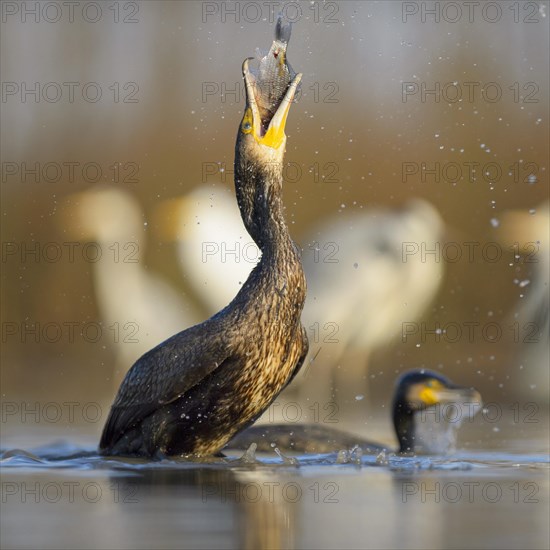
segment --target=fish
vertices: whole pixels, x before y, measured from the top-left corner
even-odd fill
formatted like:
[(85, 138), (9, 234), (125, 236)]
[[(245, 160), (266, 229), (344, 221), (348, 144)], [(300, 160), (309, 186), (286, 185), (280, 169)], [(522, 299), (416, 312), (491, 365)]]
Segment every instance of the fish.
[(286, 53), (291, 34), (292, 24), (281, 13), (278, 17), (275, 29), (275, 38), (268, 53), (264, 55), (259, 54), (259, 67), (255, 75), (256, 97), (262, 123), (269, 123), (285, 95), (289, 86), (296, 74), (288, 62)]

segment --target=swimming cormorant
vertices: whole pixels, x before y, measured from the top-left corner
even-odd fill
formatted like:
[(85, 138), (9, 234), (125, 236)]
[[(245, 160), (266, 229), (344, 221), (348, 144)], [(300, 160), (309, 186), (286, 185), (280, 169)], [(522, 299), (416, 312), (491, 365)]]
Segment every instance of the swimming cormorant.
[(296, 374), (303, 362), (308, 350), (307, 335), (300, 318), (305, 299), (306, 283), (297, 248), (291, 239), (283, 216), (282, 193), (282, 175), (286, 136), (284, 132), (287, 117), (302, 74), (294, 76), (272, 116), (261, 115), (257, 100), (262, 91), (255, 86), (248, 59), (243, 64), (246, 95), (246, 109), (238, 131), (235, 153), (235, 185), (238, 204), (246, 228), (262, 252), (262, 258), (232, 302), (208, 320), (175, 335), (143, 355), (128, 372), (117, 394), (102, 434), (99, 449), (105, 455), (145, 456), (182, 455), (186, 454), (207, 455), (216, 453), (238, 432), (254, 422)]
[[(393, 422), (401, 453), (430, 452), (430, 442), (420, 434), (421, 423), (429, 424), (429, 429), (436, 431), (429, 436), (435, 440), (441, 435), (442, 427), (448, 426), (447, 417), (457, 420), (474, 415), (481, 407), (481, 396), (477, 390), (456, 385), (440, 374), (423, 369), (410, 371), (402, 375), (397, 381), (393, 402)], [(370, 453), (387, 450), (387, 446), (375, 443), (358, 436), (320, 424), (287, 424), (267, 424), (255, 425), (240, 433), (227, 445), (228, 449), (248, 449), (252, 443), (256, 443), (258, 451), (272, 451), (275, 446), (281, 449), (307, 453), (325, 453), (348, 449), (358, 446), (363, 452)], [(454, 405), (457, 409), (454, 416), (446, 411), (439, 411), (439, 415), (434, 418), (426, 411), (437, 405)], [(420, 414), (426, 412), (424, 419)]]

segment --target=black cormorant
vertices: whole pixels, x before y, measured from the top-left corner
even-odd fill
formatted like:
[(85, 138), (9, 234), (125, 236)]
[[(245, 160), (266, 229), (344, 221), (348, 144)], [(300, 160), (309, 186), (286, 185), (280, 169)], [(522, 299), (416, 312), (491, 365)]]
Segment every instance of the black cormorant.
[(167, 455), (206, 455), (216, 453), (237, 433), (255, 421), (297, 373), (308, 351), (307, 335), (300, 318), (305, 299), (306, 283), (300, 260), (300, 253), (291, 239), (283, 216), (282, 193), (282, 175), (286, 136), (284, 132), (287, 116), (301, 78), (300, 74), (290, 79), (288, 73), (273, 74), (269, 77), (289, 80), (273, 112), (258, 107), (262, 91), (251, 74), (248, 59), (243, 64), (246, 95), (246, 109), (238, 131), (235, 153), (235, 185), (238, 204), (246, 228), (262, 252), (262, 258), (232, 302), (225, 308), (206, 321), (177, 334), (143, 355), (132, 367), (121, 384), (103, 431), (99, 447), (101, 454), (151, 457)]
[[(475, 389), (456, 385), (440, 374), (425, 369), (409, 371), (397, 380), (393, 403), (393, 422), (401, 453), (412, 453), (431, 450), (425, 448), (426, 443), (418, 432), (422, 421), (421, 412), (437, 405), (455, 405), (458, 410), (453, 416), (440, 413), (435, 421), (430, 424), (430, 429), (437, 429), (432, 437), (440, 436), (440, 427), (448, 424), (445, 420), (445, 416), (458, 419), (475, 414), (481, 407), (481, 396)], [(258, 451), (272, 451), (275, 446), (283, 450), (312, 453), (322, 453), (333, 452), (358, 446), (365, 452), (369, 453), (387, 450), (387, 446), (372, 442), (361, 437), (320, 424), (288, 424), (264, 424), (251, 427), (239, 434), (227, 445), (227, 449), (248, 449), (252, 443), (256, 443)], [(433, 416), (426, 412), (425, 421), (429, 421)]]

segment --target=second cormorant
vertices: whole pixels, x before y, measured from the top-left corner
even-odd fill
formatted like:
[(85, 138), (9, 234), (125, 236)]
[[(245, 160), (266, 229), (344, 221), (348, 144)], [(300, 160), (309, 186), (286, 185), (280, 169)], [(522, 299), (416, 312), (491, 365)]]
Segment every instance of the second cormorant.
[[(399, 445), (398, 452), (403, 454), (418, 453), (444, 452), (448, 443), (445, 439), (446, 428), (453, 425), (449, 419), (457, 425), (466, 417), (471, 418), (482, 408), (481, 397), (478, 391), (473, 388), (458, 386), (442, 375), (426, 369), (408, 371), (397, 380), (393, 401), (393, 423)], [(390, 450), (387, 446), (367, 440), (361, 437), (321, 424), (288, 424), (264, 424), (252, 426), (238, 435), (228, 444), (226, 448), (245, 450), (255, 443), (257, 450), (263, 452), (272, 451), (274, 447), (284, 450), (307, 453), (326, 453), (358, 447), (365, 453), (377, 453), (383, 450)], [(438, 406), (456, 407), (454, 413), (447, 410), (437, 410)]]

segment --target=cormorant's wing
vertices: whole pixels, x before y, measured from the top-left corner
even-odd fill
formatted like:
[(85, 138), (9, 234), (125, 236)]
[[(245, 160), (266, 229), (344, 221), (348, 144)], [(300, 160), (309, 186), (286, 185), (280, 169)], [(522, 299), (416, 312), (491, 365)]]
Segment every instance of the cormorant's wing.
[(213, 337), (208, 329), (209, 325), (203, 323), (177, 334), (143, 355), (130, 369), (120, 387), (105, 425), (100, 443), (100, 448), (110, 447), (123, 436), (125, 432), (140, 424), (145, 418), (161, 407), (177, 399), (215, 370), (229, 357), (230, 351), (225, 339)]
[(309, 351), (309, 341), (307, 336), (307, 332), (304, 326), (302, 324), (301, 328), (302, 332), (302, 353), (298, 360), (297, 364), (292, 373), (292, 374), (287, 382), (284, 387), (283, 390), (291, 383), (298, 373), (302, 367), (306, 357)]

